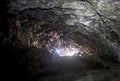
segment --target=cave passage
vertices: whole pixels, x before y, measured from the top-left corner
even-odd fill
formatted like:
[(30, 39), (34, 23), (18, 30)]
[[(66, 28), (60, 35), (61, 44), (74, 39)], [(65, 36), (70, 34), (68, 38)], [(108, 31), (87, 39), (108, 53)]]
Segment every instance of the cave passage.
[(5, 78), (14, 81), (71, 81), (120, 81), (120, 22), (120, 0), (5, 0), (0, 3), (0, 10), (1, 8), (0, 17), (0, 54), (5, 56), (4, 60), (7, 60), (6, 67)]

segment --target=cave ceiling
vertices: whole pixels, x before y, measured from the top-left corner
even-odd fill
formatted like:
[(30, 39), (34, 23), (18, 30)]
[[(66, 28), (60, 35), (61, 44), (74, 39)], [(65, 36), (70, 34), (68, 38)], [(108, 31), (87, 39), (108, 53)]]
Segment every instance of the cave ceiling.
[[(100, 48), (102, 47), (106, 49), (112, 50), (115, 54), (119, 56), (120, 48), (120, 37), (119, 39), (120, 34), (119, 19), (120, 15), (119, 8), (119, 4), (120, 2), (116, 0), (29, 0), (10, 0), (8, 6), (8, 10), (7, 12), (13, 15), (15, 15), (15, 17), (8, 20), (10, 25), (10, 29), (9, 31), (11, 35), (11, 41), (12, 39), (12, 35), (14, 38), (14, 34), (17, 38), (16, 40), (18, 40), (24, 45), (30, 46), (34, 46), (38, 48), (45, 48), (49, 50), (50, 52), (55, 48), (61, 48), (62, 46), (67, 47), (65, 46), (72, 47), (73, 45), (73, 48), (77, 47), (77, 48), (82, 46), (83, 50), (85, 47), (89, 52), (94, 53), (101, 53), (99, 50), (105, 50)], [(96, 50), (97, 47), (98, 50)]]

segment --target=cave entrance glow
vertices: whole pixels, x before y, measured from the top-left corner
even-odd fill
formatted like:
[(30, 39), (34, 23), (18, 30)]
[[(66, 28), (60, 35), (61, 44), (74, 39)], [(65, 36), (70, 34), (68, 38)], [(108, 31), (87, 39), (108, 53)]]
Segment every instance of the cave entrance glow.
[(51, 54), (53, 54), (61, 56), (61, 57), (66, 56), (81, 56), (83, 52), (82, 47), (83, 46), (80, 46), (74, 42), (69, 42), (68, 44), (68, 40), (63, 46), (63, 43), (59, 43), (61, 42), (60, 40), (58, 44), (58, 41), (54, 47), (53, 45), (53, 48), (49, 50)]
[(79, 53), (79, 49), (72, 47), (64, 47), (60, 48), (56, 48), (55, 50), (55, 53), (59, 55), (60, 56), (73, 56)]

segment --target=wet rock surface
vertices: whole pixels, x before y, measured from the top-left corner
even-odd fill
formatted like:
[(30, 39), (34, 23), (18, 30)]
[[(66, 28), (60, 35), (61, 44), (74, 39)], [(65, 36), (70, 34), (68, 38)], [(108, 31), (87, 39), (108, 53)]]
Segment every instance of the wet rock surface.
[[(0, 43), (1, 51), (8, 56), (8, 63), (9, 67), (8, 76), (13, 72), (11, 70), (15, 71), (11, 76), (11, 80), (18, 80), (13, 78), (12, 75), (22, 79), (19, 80), (48, 81), (103, 81), (107, 80), (112, 81), (120, 81), (119, 74), (120, 52), (120, 23), (119, 25), (120, 19), (120, 0), (12, 0), (1, 3), (0, 9), (3, 11), (0, 14), (0, 19), (1, 17), (0, 24), (1, 28), (0, 33)], [(60, 47), (64, 47), (64, 48), (68, 47), (73, 48), (71, 47), (79, 48), (80, 52), (74, 56), (70, 57), (68, 56), (64, 57), (60, 57), (55, 50)]]

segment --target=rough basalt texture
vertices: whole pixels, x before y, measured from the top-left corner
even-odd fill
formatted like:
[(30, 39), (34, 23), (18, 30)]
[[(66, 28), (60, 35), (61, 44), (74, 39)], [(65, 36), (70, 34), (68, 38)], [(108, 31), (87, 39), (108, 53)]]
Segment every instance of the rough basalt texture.
[[(115, 53), (115, 54), (119, 56), (120, 50), (120, 45), (119, 47), (120, 40), (119, 36), (120, 37), (119, 16), (120, 16), (119, 11), (119, 4), (120, 2), (116, 0), (105, 0), (107, 1), (101, 0), (90, 0), (92, 1), (86, 0), (69, 0), (71, 1), (67, 0), (33, 0), (27, 1), (29, 0), (11, 0), (9, 6), (8, 4), (9, 8), (8, 12), (15, 15), (17, 14), (26, 19), (32, 20), (36, 20), (40, 22), (45, 22), (43, 23), (49, 24), (49, 22), (53, 26), (57, 28), (62, 27), (69, 26), (72, 28), (76, 29), (80, 32), (85, 35), (96, 34), (102, 41), (103, 42), (108, 45), (108, 47), (112, 49)], [(96, 39), (98, 39), (97, 37)]]

